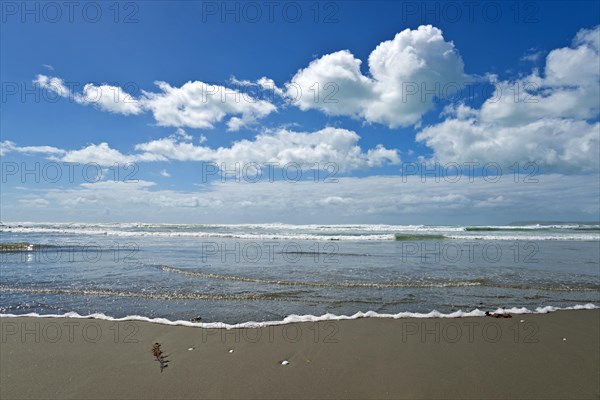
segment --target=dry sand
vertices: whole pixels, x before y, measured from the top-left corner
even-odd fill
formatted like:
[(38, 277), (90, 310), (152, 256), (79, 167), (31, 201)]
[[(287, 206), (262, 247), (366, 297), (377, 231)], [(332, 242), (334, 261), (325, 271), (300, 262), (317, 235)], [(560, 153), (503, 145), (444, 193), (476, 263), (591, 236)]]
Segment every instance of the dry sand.
[[(434, 319), (389, 319), (369, 318), (347, 321), (294, 324), (256, 329), (224, 330), (162, 325), (144, 322), (116, 322), (88, 319), (42, 318), (0, 318), (2, 336), (0, 346), (0, 395), (1, 399), (24, 398), (130, 399), (154, 398), (159, 399), (231, 399), (235, 398), (270, 399), (302, 398), (357, 399), (377, 398), (408, 399), (450, 398), (455, 399), (515, 399), (526, 398), (549, 399), (598, 399), (600, 395), (600, 310), (564, 311), (541, 315), (514, 315), (511, 319), (481, 318)], [(169, 363), (162, 373), (150, 350), (155, 342), (160, 343)]]

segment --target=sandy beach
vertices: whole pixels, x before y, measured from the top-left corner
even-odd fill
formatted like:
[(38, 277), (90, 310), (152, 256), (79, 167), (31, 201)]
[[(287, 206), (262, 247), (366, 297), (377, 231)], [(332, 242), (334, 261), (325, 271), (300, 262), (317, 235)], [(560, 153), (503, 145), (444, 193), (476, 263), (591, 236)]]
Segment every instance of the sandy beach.
[[(95, 319), (0, 317), (2, 337), (0, 357), (0, 396), (4, 399), (29, 398), (128, 399), (154, 398), (159, 399), (278, 399), (295, 398), (334, 399), (430, 399), (434, 398), (511, 399), (597, 399), (600, 395), (600, 310), (560, 311), (548, 314), (514, 314), (512, 318), (473, 317), (465, 318), (398, 319), (364, 318), (355, 320), (292, 324), (251, 329), (207, 329), (133, 321), (117, 322)], [(159, 343), (166, 365), (162, 371), (152, 352), (153, 343)]]

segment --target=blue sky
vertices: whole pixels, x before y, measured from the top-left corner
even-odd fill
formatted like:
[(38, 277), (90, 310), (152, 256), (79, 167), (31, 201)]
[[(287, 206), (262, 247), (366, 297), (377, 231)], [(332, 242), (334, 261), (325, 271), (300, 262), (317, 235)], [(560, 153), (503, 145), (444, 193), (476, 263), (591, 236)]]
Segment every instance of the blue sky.
[[(599, 216), (599, 80), (600, 5), (596, 2), (273, 2), (272, 9), (263, 2), (144, 2), (82, 2), (71, 11), (61, 3), (2, 3), (0, 72), (2, 84), (0, 135), (2, 146), (2, 221), (128, 221), (218, 223), (258, 222), (488, 224), (524, 220), (597, 220)], [(239, 181), (211, 166), (244, 170)], [(336, 181), (315, 179), (315, 165), (327, 170)], [(271, 182), (265, 163), (275, 163)], [(300, 166), (303, 180), (289, 177)], [(252, 182), (257, 164), (262, 168), (260, 178)], [(478, 165), (468, 173), (466, 165)]]

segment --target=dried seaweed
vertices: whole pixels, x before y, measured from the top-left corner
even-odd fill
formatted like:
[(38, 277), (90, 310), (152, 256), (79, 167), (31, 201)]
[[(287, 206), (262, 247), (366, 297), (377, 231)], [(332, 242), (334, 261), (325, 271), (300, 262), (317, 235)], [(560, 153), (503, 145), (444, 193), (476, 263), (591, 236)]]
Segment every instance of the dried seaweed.
[(160, 366), (161, 373), (163, 372), (164, 368), (168, 367), (169, 360), (167, 360), (167, 355), (164, 354), (161, 349), (161, 344), (159, 343), (154, 343), (152, 347), (152, 353), (155, 357), (155, 361), (158, 361)]

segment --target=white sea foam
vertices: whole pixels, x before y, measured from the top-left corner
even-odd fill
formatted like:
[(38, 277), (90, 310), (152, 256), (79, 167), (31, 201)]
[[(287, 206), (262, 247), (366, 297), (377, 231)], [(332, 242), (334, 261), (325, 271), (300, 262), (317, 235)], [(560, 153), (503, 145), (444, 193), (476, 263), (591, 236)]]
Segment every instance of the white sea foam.
[[(19, 314), (0, 314), (0, 316), (9, 318), (20, 317), (53, 318), (67, 318), (86, 319), (91, 318), (117, 322), (122, 321), (141, 321), (167, 325), (196, 327), (210, 329), (261, 328), (263, 327), (305, 322), (352, 320), (363, 318), (383, 318), (394, 319), (417, 318), (450, 318), (473, 317), (485, 317), (485, 312), (478, 309), (466, 312), (461, 310), (445, 314), (434, 310), (428, 313), (402, 312), (395, 314), (381, 314), (373, 311), (363, 312), (358, 312), (352, 315), (337, 315), (329, 313), (320, 316), (310, 315), (291, 315), (279, 321), (272, 321), (260, 322), (252, 321), (236, 324), (228, 324), (220, 322), (207, 323), (203, 322), (194, 322), (179, 320), (173, 321), (163, 318), (151, 318), (135, 315), (118, 318), (111, 317), (101, 313), (83, 315), (73, 312), (62, 314), (45, 314), (41, 315), (37, 313)], [(564, 310), (591, 310), (600, 308), (592, 303), (577, 305), (569, 307), (557, 307), (551, 306), (539, 307), (534, 310), (530, 310), (524, 307), (515, 307), (507, 309), (500, 308), (492, 312), (498, 314), (541, 314)]]
[(517, 241), (521, 240), (534, 241), (543, 241), (552, 240), (557, 241), (561, 240), (566, 241), (596, 241), (600, 240), (600, 234), (566, 234), (554, 235), (550, 234), (546, 235), (533, 235), (529, 233), (526, 233), (522, 235), (506, 234), (502, 235), (494, 234), (485, 234), (487, 235), (477, 234), (463, 235), (457, 234), (445, 235), (449, 239), (472, 240), (490, 240)]
[(335, 234), (328, 235), (308, 233), (300, 233), (294, 234), (273, 232), (268, 233), (216, 232), (210, 232), (202, 231), (198, 232), (176, 231), (127, 231), (108, 229), (71, 229), (28, 227), (11, 227), (1, 227), (0, 232), (21, 233), (57, 234), (126, 237), (149, 237), (180, 238), (229, 239), (260, 240), (301, 240), (305, 241), (316, 240), (336, 240), (340, 241), (357, 240), (382, 241), (383, 240), (395, 240), (394, 233), (380, 234), (369, 234), (353, 235)]
[(537, 240), (569, 240), (596, 241), (600, 240), (600, 233), (574, 230), (581, 227), (574, 225), (558, 225), (548, 226), (532, 225), (515, 227), (509, 226), (490, 226), (490, 231), (466, 231), (466, 226), (387, 225), (308, 225), (274, 224), (197, 225), (171, 224), (99, 223), (95, 224), (73, 223), (44, 223), (16, 222), (0, 226), (0, 232), (104, 236), (118, 237), (199, 238), (258, 240), (308, 240), (319, 241), (328, 240), (351, 241), (363, 240), (368, 241), (386, 241), (395, 239), (394, 234), (441, 234), (450, 239), (475, 240)]

